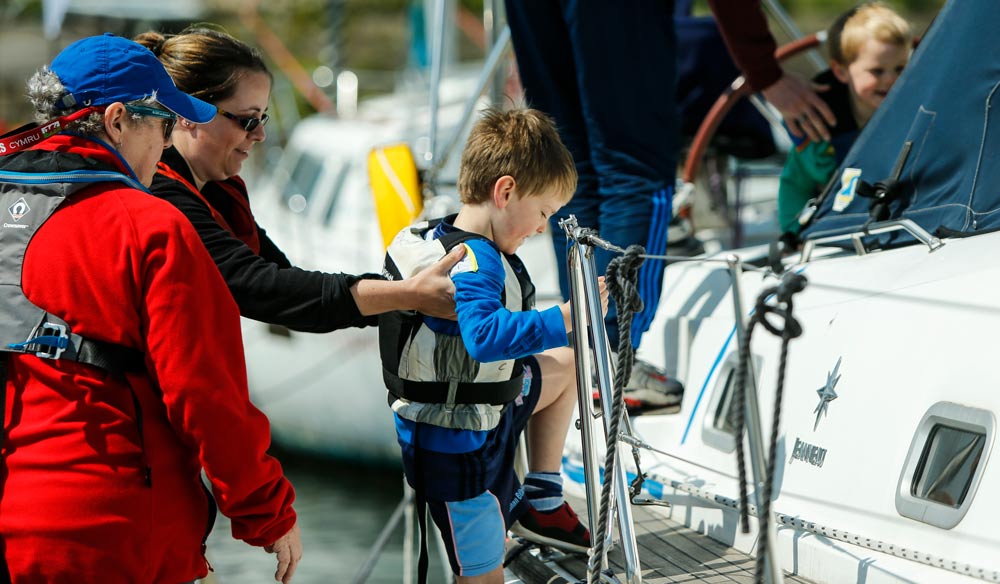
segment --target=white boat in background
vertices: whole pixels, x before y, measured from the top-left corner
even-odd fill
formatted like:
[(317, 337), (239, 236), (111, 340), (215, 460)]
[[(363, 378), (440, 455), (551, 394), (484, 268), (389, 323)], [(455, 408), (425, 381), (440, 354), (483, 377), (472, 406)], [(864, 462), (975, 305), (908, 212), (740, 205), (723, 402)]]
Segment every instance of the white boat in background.
[[(287, 448), (345, 460), (386, 461), (399, 456), (390, 419), (384, 416), (384, 401), (368, 395), (380, 393), (381, 375), (376, 329), (351, 329), (327, 335), (293, 332), (281, 327), (243, 318), (243, 333), (252, 401), (270, 418), (274, 440)], [(305, 269), (352, 273), (377, 272), (382, 260), (380, 232), (376, 221), (359, 221), (360, 217), (374, 217), (374, 209), (364, 181), (364, 148), (357, 139), (378, 140), (380, 126), (318, 117), (302, 121), (266, 185), (254, 191), (254, 208), (270, 236), (295, 264)], [(336, 123), (338, 140), (330, 139), (331, 133), (322, 131)]]

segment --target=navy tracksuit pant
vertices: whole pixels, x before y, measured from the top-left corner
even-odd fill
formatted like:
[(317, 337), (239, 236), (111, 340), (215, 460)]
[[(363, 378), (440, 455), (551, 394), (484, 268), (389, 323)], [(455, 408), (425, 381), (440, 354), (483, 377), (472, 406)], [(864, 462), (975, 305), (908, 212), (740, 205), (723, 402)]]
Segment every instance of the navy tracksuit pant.
[[(573, 156), (580, 179), (573, 200), (550, 220), (563, 298), (569, 297), (565, 236), (557, 221), (573, 213), (582, 226), (596, 228), (602, 237), (622, 247), (641, 243), (650, 254), (664, 254), (678, 157), (679, 121), (675, 101), (676, 55), (672, 0), (505, 0), (522, 83), (530, 105), (554, 117), (563, 140)], [(647, 260), (640, 270), (638, 286), (646, 308), (633, 320), (632, 343), (637, 346), (642, 333), (649, 328), (661, 292), (664, 262)], [(613, 305), (606, 320), (613, 348), (618, 341), (616, 314)], [(599, 249), (596, 254), (598, 272), (603, 274), (613, 254)]]

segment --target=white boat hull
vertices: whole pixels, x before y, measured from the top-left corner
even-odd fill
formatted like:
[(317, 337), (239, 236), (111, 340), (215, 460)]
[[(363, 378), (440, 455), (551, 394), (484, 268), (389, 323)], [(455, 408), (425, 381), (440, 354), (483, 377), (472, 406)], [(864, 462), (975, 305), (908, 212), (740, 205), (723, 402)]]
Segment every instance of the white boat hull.
[[(981, 454), (982, 476), (966, 514), (950, 530), (900, 515), (896, 495), (909, 489), (901, 478), (917, 427), (934, 404), (945, 403), (983, 412), (993, 426), (1000, 407), (1000, 369), (996, 350), (1000, 319), (1000, 233), (947, 241), (937, 252), (919, 245), (857, 257), (853, 253), (818, 259), (796, 267), (810, 280), (806, 290), (795, 297), (795, 313), (805, 334), (790, 343), (777, 449), (773, 512), (819, 526), (813, 529), (778, 524), (778, 546), (784, 569), (819, 582), (964, 582), (976, 580), (1000, 581), (1000, 538), (995, 527), (1000, 519), (1000, 471), (990, 457), (992, 439)], [(738, 499), (736, 459), (723, 433), (713, 429), (726, 366), (737, 354), (730, 281), (724, 264), (675, 264), (667, 269), (661, 308), (642, 344), (642, 357), (682, 372), (686, 391), (679, 414), (635, 417), (636, 435), (670, 456), (644, 452), (643, 470), (650, 474), (649, 491), (674, 504), (666, 514), (747, 553), (755, 550), (756, 526), (749, 536), (739, 533), (736, 510), (688, 495), (692, 489), (710, 498)], [(753, 341), (765, 441), (770, 434), (781, 342), (758, 326)], [(749, 313), (759, 292), (778, 281), (748, 272), (741, 279), (743, 307)], [(830, 375), (841, 376), (825, 412), (817, 417), (819, 393)], [(579, 438), (571, 434), (569, 468), (579, 464)]]

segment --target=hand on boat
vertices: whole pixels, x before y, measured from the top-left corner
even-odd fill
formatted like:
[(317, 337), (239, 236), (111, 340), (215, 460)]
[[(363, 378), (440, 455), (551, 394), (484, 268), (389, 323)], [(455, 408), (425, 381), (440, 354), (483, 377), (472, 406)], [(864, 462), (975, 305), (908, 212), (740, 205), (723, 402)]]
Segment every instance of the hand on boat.
[(562, 304), (559, 307), (567, 333), (572, 332), (573, 328), (573, 323), (571, 307), (571, 301), (567, 301)]
[(444, 257), (431, 267), (420, 272), (411, 279), (416, 297), (416, 312), (435, 317), (456, 320), (454, 297), (455, 288), (450, 276), (450, 271), (465, 255), (465, 245), (458, 245)]
[(807, 82), (797, 75), (786, 72), (779, 80), (761, 92), (767, 100), (780, 111), (789, 130), (797, 137), (806, 136), (814, 142), (830, 140), (829, 128), (836, 124), (836, 119), (829, 107), (817, 94), (817, 92), (827, 91), (830, 86)]
[(600, 276), (598, 279), (599, 292), (601, 300), (602, 316), (607, 316), (609, 305), (609, 291), (607, 287), (606, 281), (604, 276)]
[[(601, 303), (602, 312), (602, 316), (607, 316), (609, 301), (609, 293), (604, 275), (598, 278), (598, 286)], [(571, 307), (571, 303), (568, 301), (559, 306), (567, 332), (573, 331), (573, 325)]]
[(282, 536), (274, 543), (264, 548), (266, 552), (276, 554), (278, 564), (274, 579), (285, 584), (289, 584), (303, 553), (300, 530), (297, 522), (288, 533)]

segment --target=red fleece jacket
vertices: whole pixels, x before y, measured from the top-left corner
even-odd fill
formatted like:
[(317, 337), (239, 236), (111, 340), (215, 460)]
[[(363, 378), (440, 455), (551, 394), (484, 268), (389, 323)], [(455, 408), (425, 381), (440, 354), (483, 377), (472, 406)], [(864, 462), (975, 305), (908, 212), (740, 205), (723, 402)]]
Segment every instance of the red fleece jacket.
[[(0, 542), (14, 582), (161, 582), (175, 584), (207, 574), (203, 545), (209, 518), (209, 501), (201, 485), (200, 470), (204, 468), (222, 512), (232, 518), (233, 536), (257, 546), (271, 544), (294, 525), (293, 490), (277, 461), (265, 453), (270, 443), (268, 419), (249, 402), (238, 310), (219, 273), (189, 221), (169, 203), (119, 183), (102, 183), (87, 187), (70, 198), (43, 224), (26, 250), (22, 280), (25, 294), (33, 303), (66, 320), (81, 335), (139, 349), (145, 353), (147, 373), (128, 376), (142, 409), (141, 438), (130, 388), (100, 370), (84, 365), (21, 355), (11, 357), (0, 469)], [(97, 142), (57, 135), (39, 148), (81, 155), (127, 172), (120, 160)], [(151, 487), (145, 482), (145, 465), (151, 466)]]

